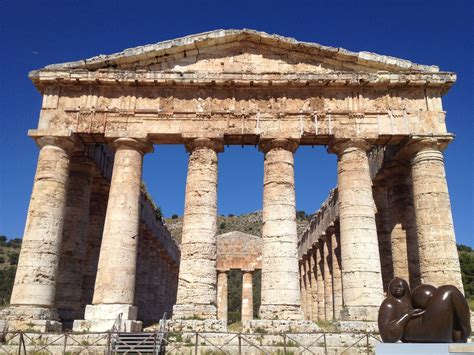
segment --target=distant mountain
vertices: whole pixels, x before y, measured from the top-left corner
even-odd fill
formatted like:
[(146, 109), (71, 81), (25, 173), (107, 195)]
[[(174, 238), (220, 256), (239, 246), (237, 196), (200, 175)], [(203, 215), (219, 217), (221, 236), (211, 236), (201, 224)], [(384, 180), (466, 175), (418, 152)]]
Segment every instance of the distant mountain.
[[(263, 223), (262, 220), (262, 211), (258, 211), (250, 213), (236, 216), (232, 214), (225, 216), (224, 215), (218, 216), (217, 222), (218, 234), (221, 234), (233, 231), (237, 231), (261, 237)], [(172, 236), (181, 244), (182, 224), (183, 220), (182, 216), (174, 215), (172, 218), (165, 218), (166, 225)], [(297, 227), (298, 235), (302, 233), (309, 223), (311, 216), (302, 211), (297, 211)]]

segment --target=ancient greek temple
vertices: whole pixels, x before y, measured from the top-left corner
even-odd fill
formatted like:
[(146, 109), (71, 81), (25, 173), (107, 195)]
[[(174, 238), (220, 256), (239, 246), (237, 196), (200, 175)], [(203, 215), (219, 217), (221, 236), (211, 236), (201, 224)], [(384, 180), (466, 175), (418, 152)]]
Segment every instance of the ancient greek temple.
[[(119, 325), (125, 330), (137, 330), (172, 313), (172, 324), (199, 329), (225, 329), (225, 316), (218, 316), (218, 308), (225, 309), (224, 293), (227, 269), (237, 267), (249, 274), (259, 268), (262, 273), (261, 304), (258, 321), (247, 313), (245, 320), (252, 326), (287, 324), (310, 331), (316, 320), (336, 320), (364, 326), (375, 320), (388, 280), (394, 276), (403, 276), (413, 285), (421, 282), (462, 286), (442, 152), (454, 137), (448, 132), (441, 98), (456, 80), (455, 74), (393, 57), (324, 46), (250, 30), (217, 30), (68, 63), (50, 65), (30, 73), (30, 78), (43, 97), (38, 126), (27, 134), (38, 143), (39, 157), (10, 307), (1, 316), (17, 327), (27, 326), (49, 332), (69, 323), (77, 331), (103, 331)], [(263, 229), (258, 263), (244, 262), (234, 266), (230, 257), (218, 264), (216, 227), (218, 158), (228, 145), (256, 145), (264, 156), (263, 207)], [(161, 154), (159, 146), (169, 144), (184, 145), (189, 154), (182, 238), (180, 249), (171, 237), (141, 183), (144, 154)], [(328, 153), (337, 155), (337, 186), (318, 212), (305, 233), (298, 238), (295, 214), (294, 156), (300, 146), (326, 146)]]

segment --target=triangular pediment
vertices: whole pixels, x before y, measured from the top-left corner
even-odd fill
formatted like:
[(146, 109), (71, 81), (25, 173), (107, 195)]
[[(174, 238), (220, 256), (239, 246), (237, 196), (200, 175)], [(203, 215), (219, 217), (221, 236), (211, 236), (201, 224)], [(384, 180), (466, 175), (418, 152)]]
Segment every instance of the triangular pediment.
[(415, 64), (406, 60), (365, 52), (353, 52), (340, 48), (328, 47), (314, 43), (302, 42), (289, 38), (245, 29), (243, 30), (218, 30), (139, 47), (127, 49), (121, 52), (109, 55), (102, 55), (79, 61), (47, 66), (44, 70), (85, 70), (92, 71), (112, 69), (117, 70), (134, 70), (192, 72), (230, 72), (263, 73), (267, 72), (290, 73), (306, 72), (315, 73), (344, 72), (376, 72), (380, 71), (397, 72), (438, 72), (438, 67)]

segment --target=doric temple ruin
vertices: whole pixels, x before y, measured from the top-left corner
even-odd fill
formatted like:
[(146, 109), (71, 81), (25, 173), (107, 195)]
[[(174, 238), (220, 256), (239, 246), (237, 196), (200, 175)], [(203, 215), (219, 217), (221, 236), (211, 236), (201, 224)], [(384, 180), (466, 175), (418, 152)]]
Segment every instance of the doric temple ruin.
[[(108, 330), (118, 324), (126, 330), (139, 330), (143, 323), (157, 322), (164, 313), (172, 314), (171, 325), (212, 330), (225, 330), (225, 319), (218, 314), (220, 288), (224, 289), (226, 266), (217, 260), (217, 189), (218, 157), (227, 145), (256, 145), (264, 156), (262, 256), (254, 269), (262, 269), (261, 305), (258, 320), (245, 319), (254, 327), (289, 325), (291, 329), (312, 330), (319, 318), (365, 326), (375, 319), (388, 280), (395, 275), (409, 279), (412, 285), (423, 282), (439, 285), (449, 283), (462, 287), (442, 151), (454, 137), (447, 130), (441, 97), (457, 79), (453, 73), (391, 57), (365, 52), (354, 52), (250, 30), (217, 30), (70, 63), (50, 65), (30, 73), (30, 78), (44, 97), (37, 128), (28, 132), (41, 148), (10, 307), (1, 316), (17, 327), (26, 322), (46, 332), (71, 322), (74, 330)], [(181, 250), (168, 234), (141, 185), (144, 154), (153, 154), (154, 145), (183, 144), (189, 153)], [(326, 145), (328, 153), (337, 155), (337, 185), (304, 234), (298, 238), (295, 215), (294, 155), (299, 146)]]

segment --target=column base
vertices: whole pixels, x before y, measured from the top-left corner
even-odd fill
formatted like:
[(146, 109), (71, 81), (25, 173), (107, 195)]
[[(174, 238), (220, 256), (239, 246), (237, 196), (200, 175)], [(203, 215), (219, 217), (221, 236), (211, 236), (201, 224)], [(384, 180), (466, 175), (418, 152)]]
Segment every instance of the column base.
[(173, 320), (216, 320), (217, 316), (217, 310), (216, 306), (212, 305), (177, 305), (179, 304), (173, 306), (173, 317), (172, 315)]
[(377, 321), (378, 317), (378, 313), (379, 307), (373, 306), (345, 306), (341, 311), (340, 316), (341, 321)]
[(137, 307), (126, 304), (100, 304), (96, 305), (86, 305), (84, 320), (75, 320), (73, 324), (73, 330), (80, 332), (100, 332), (107, 331), (130, 332), (138, 332), (142, 330), (142, 322), (137, 320)]
[(243, 322), (243, 333), (306, 333), (320, 331), (321, 329), (315, 322), (307, 320), (270, 320), (261, 319), (257, 320), (254, 320)]
[(0, 311), (0, 318), (2, 321), (0, 331), (6, 328), (10, 331), (28, 331), (45, 333), (48, 332), (62, 332), (62, 324), (58, 320), (58, 316), (56, 310), (52, 308), (47, 308), (34, 306), (20, 305), (12, 305)]
[(259, 317), (264, 320), (303, 320), (304, 316), (303, 312), (299, 306), (293, 305), (261, 305), (259, 311)]

